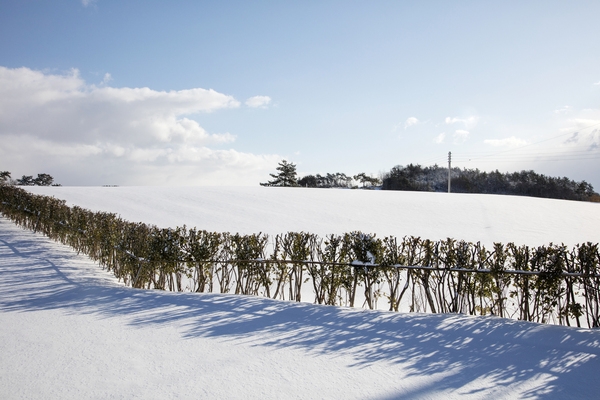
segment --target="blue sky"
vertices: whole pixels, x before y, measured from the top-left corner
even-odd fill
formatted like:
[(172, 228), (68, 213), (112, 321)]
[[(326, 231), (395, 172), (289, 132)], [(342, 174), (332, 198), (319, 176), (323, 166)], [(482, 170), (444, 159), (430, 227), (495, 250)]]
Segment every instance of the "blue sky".
[(588, 181), (600, 190), (600, 8), (598, 1), (426, 1), (305, 1), (221, 2), (83, 1), (2, 1), (0, 9), (0, 170), (11, 170), (13, 177), (48, 172), (65, 185), (126, 185), (254, 185), (267, 180), (281, 158), (297, 163), (299, 175), (332, 172), (379, 174), (398, 164), (446, 165), (448, 152), (452, 150), (455, 167), (511, 171), (532, 169), (544, 174)]

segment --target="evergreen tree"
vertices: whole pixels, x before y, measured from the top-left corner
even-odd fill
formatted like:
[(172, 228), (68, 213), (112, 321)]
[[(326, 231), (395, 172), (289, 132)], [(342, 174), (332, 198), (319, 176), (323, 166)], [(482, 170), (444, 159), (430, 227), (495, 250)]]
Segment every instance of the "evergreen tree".
[(314, 188), (318, 187), (319, 180), (320, 175), (315, 176), (313, 175), (308, 175), (298, 180), (299, 187), (300, 186), (305, 187), (309, 187)]
[[(596, 201), (598, 195), (587, 181), (576, 182), (567, 178), (549, 177), (531, 170), (511, 173), (502, 173), (498, 170), (487, 172), (476, 169), (465, 169), (453, 168), (451, 172), (452, 178), (452, 191), (456, 193), (474, 193), (520, 195), (549, 198)], [(424, 167), (417, 165), (410, 164), (406, 166), (396, 166), (383, 176), (383, 190), (435, 191), (440, 192), (446, 191), (448, 170), (440, 166)], [(360, 173), (355, 179), (361, 177)]]
[(33, 186), (34, 184), (34, 180), (33, 176), (27, 176), (23, 175), (22, 178), (18, 179), (17, 180), (17, 184), (23, 186)]
[(11, 173), (8, 171), (0, 171), (0, 185), (3, 184), (10, 184), (11, 182)]
[(52, 176), (48, 174), (42, 173), (43, 174), (38, 174), (37, 178), (34, 179), (34, 184), (38, 186), (51, 186), (53, 183), (53, 178)]
[(297, 178), (296, 165), (292, 163), (287, 162), (286, 160), (282, 160), (277, 168), (278, 174), (270, 174), (270, 176), (275, 179), (265, 183), (260, 183), (261, 186), (283, 186), (285, 187), (298, 186)]
[(363, 188), (366, 186), (375, 186), (380, 184), (381, 182), (379, 178), (377, 178), (366, 175), (366, 173), (359, 173), (352, 178), (362, 183)]
[[(22, 186), (62, 186), (58, 184), (54, 184), (54, 178), (48, 174), (43, 173), (37, 175), (37, 178), (33, 178), (33, 176), (29, 176), (23, 175), (22, 178), (16, 180), (16, 184)], [(0, 182), (7, 183), (13, 182), (10, 178), (10, 172), (4, 171), (0, 173)]]

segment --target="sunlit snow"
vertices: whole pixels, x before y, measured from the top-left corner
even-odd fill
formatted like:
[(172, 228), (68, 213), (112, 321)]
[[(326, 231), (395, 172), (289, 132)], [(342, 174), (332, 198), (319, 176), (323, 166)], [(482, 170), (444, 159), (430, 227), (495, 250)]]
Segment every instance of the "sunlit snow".
[[(342, 398), (346, 399), (439, 398), (595, 398), (600, 388), (596, 375), (600, 365), (600, 335), (599, 331), (537, 324), (497, 318), (454, 315), (406, 314), (278, 301), (263, 298), (215, 294), (170, 293), (127, 288), (87, 258), (42, 236), (21, 229), (0, 217), (0, 399), (39, 398), (73, 399), (90, 398)], [(300, 229), (321, 235), (357, 230), (382, 235), (416, 235), (433, 239), (451, 237), (489, 244), (496, 241), (530, 244), (600, 242), (598, 204), (518, 197), (365, 191), (258, 188), (63, 188), (32, 188), (33, 192), (53, 195), (86, 208), (116, 212), (126, 219), (166, 226), (186, 225), (216, 231), (281, 233)]]

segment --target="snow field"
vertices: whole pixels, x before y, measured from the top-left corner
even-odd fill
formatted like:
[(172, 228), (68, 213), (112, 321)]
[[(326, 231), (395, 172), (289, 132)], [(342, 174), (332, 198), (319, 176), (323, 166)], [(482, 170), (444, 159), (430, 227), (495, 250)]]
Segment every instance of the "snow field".
[(266, 187), (25, 187), (32, 193), (53, 196), (66, 200), (68, 205), (75, 205), (95, 211), (113, 212), (130, 221), (154, 224), (162, 228), (181, 226), (194, 227), (209, 231), (249, 234), (262, 232), (274, 235), (291, 231), (314, 233), (323, 238), (328, 234), (340, 234), (357, 230), (382, 237), (389, 236), (416, 236), (433, 240), (450, 238), (481, 243), (489, 247), (495, 242), (534, 246), (563, 243), (569, 246), (587, 242), (600, 243), (600, 203), (594, 203), (512, 196), (414, 192)]
[(231, 295), (170, 293), (125, 288), (84, 257), (33, 233), (22, 231), (2, 218), (0, 225), (0, 312), (1, 333), (0, 397), (5, 398), (166, 398), (447, 398), (524, 397), (563, 398), (568, 395), (588, 397), (597, 386), (593, 378), (599, 363), (599, 332), (505, 320), (497, 318), (473, 318), (457, 315), (402, 314), (313, 305)]
[[(596, 375), (600, 365), (600, 331), (535, 324), (492, 317), (392, 313), (220, 294), (171, 293), (126, 288), (82, 254), (0, 219), (0, 399), (45, 398), (161, 398), (311, 398), (384, 399), (407, 398), (438, 399), (477, 398), (595, 398), (600, 388)], [(266, 188), (65, 188), (31, 188), (31, 192), (45, 192), (87, 209), (117, 212), (125, 219), (157, 224), (162, 227), (186, 225), (208, 230), (254, 233), (258, 230), (271, 234), (303, 230), (323, 235), (356, 230), (382, 235), (418, 235), (436, 240), (448, 236), (458, 239), (508, 242), (527, 244), (598, 242), (598, 208), (593, 204), (495, 196), (371, 192)], [(396, 204), (396, 212), (381, 212)], [(461, 225), (463, 217), (477, 215)]]
[[(341, 234), (355, 230), (376, 234), (380, 238), (391, 234), (401, 239), (403, 235), (414, 235), (437, 240), (449, 237), (482, 243), (490, 250), (494, 242), (524, 244), (532, 246), (563, 243), (569, 246), (585, 242), (600, 242), (600, 231), (596, 228), (600, 222), (599, 204), (512, 196), (330, 189), (242, 187), (107, 187), (27, 187), (31, 192), (50, 195), (67, 200), (67, 204), (116, 213), (128, 220), (155, 224), (161, 227), (189, 226), (214, 231), (248, 234), (262, 232), (271, 235), (271, 242), (276, 234), (291, 231), (315, 232), (323, 238), (329, 233)], [(389, 309), (387, 284), (383, 280), (373, 288), (380, 293), (377, 305), (379, 309)], [(310, 279), (302, 285), (302, 301), (314, 302), (315, 296)], [(409, 312), (412, 292), (408, 291), (400, 304), (400, 311)], [(416, 311), (428, 309), (423, 291), (419, 290)], [(355, 305), (364, 308), (365, 296), (362, 289), (358, 289)], [(518, 315), (515, 299), (508, 299), (509, 315)], [(549, 323), (559, 323), (555, 312)]]

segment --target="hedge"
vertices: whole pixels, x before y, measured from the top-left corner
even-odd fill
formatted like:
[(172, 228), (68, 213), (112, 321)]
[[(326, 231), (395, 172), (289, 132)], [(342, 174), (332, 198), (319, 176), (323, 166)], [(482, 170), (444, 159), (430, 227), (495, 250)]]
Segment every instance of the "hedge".
[(212, 232), (187, 227), (161, 228), (149, 224), (129, 222), (112, 213), (91, 211), (77, 206), (69, 207), (64, 200), (33, 194), (15, 186), (0, 185), (0, 212), (19, 226), (39, 232), (88, 256), (127, 285), (138, 288), (180, 291), (229, 293), (263, 296), (277, 299), (301, 301), (303, 293), (311, 290), (316, 304), (378, 308), (378, 300), (387, 300), (387, 310), (398, 311), (491, 315), (529, 321), (584, 327), (600, 327), (600, 253), (598, 244), (588, 242), (569, 248), (563, 244), (534, 247), (495, 243), (489, 250), (481, 244), (451, 239), (436, 241), (410, 236), (399, 239), (393, 236), (378, 238), (373, 234), (354, 232), (323, 237), (305, 232), (291, 232), (271, 236), (261, 233), (248, 235)]

